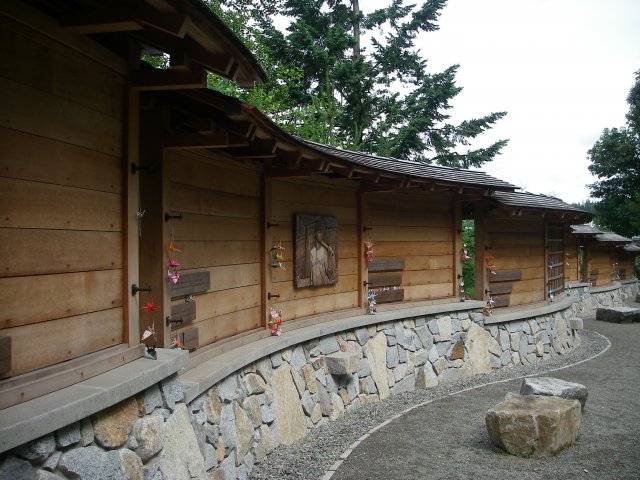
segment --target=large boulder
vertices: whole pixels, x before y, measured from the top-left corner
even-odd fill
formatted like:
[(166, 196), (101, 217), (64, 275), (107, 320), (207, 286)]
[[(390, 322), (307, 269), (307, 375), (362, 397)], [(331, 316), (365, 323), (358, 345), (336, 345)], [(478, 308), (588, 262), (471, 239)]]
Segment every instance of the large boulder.
[(485, 417), (486, 424), (489, 435), (493, 443), (500, 448), (513, 455), (525, 457), (533, 456), (540, 457), (551, 456), (574, 443), (577, 438), (581, 419), (580, 403), (576, 400), (568, 400), (558, 397), (531, 395), (508, 394), (504, 401), (488, 410)]
[(598, 308), (596, 312), (596, 320), (613, 323), (625, 323), (640, 322), (640, 308), (626, 307), (612, 307), (610, 308)]
[(572, 400), (574, 399), (580, 402), (582, 411), (584, 410), (588, 394), (588, 390), (584, 385), (566, 381), (551, 377), (539, 377), (535, 378), (524, 378), (521, 385), (520, 395), (533, 395), (554, 396)]

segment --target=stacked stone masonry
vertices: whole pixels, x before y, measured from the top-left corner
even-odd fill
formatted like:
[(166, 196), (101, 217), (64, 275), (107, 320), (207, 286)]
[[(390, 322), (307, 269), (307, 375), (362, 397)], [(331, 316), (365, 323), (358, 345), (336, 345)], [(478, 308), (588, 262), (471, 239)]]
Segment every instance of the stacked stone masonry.
[[(362, 406), (402, 392), (433, 387), (439, 384), (497, 369), (537, 362), (552, 356), (566, 354), (581, 343), (578, 331), (570, 329), (568, 319), (603, 304), (619, 302), (622, 294), (618, 291), (595, 294), (572, 292), (589, 298), (560, 312), (511, 322), (486, 325), (481, 312), (461, 312), (419, 317), (374, 325), (316, 339), (273, 354), (232, 374), (186, 405), (179, 377), (175, 375), (137, 395), (93, 416), (14, 449), (0, 458), (0, 479), (32, 478), (45, 479), (74, 478), (151, 479), (155, 480), (180, 478), (233, 480), (248, 478), (253, 466), (277, 448), (286, 448), (316, 428)], [(358, 371), (350, 374), (329, 374), (325, 358), (337, 352), (347, 352), (359, 358)]]

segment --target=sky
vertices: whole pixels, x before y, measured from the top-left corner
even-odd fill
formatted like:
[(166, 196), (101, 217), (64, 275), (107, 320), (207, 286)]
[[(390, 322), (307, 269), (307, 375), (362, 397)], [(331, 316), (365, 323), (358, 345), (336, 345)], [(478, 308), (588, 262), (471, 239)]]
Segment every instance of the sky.
[[(460, 64), (456, 79), (463, 91), (454, 99), (451, 120), (456, 122), (498, 111), (509, 112), (490, 131), (482, 135), (475, 146), (487, 146), (497, 139), (509, 139), (509, 144), (495, 160), (480, 167), (482, 171), (536, 194), (554, 195), (569, 203), (582, 202), (589, 198), (588, 184), (598, 180), (588, 172), (589, 161), (587, 152), (599, 138), (603, 129), (624, 126), (628, 106), (626, 98), (635, 80), (634, 72), (640, 70), (640, 0), (449, 0), (439, 19), (439, 31), (422, 34), (415, 43), (428, 61), (429, 72), (439, 72), (453, 64)], [(363, 11), (389, 4), (389, 0), (360, 0)]]

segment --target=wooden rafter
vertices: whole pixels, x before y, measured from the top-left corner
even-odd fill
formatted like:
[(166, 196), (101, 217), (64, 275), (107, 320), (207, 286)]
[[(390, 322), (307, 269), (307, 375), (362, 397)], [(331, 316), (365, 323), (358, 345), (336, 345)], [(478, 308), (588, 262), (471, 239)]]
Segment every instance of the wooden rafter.
[(303, 177), (307, 177), (311, 176), (312, 172), (311, 168), (307, 166), (302, 166), (298, 168), (270, 168), (265, 171), (265, 176), (268, 178), (282, 178)]
[(131, 8), (110, 8), (108, 9), (99, 10), (88, 12), (77, 12), (68, 14), (65, 18), (60, 21), (61, 27), (82, 34), (88, 34), (132, 31), (144, 29), (144, 23), (136, 16)]
[(203, 134), (197, 133), (187, 133), (165, 134), (164, 141), (164, 147), (169, 148), (217, 148), (244, 147), (250, 144), (248, 141), (237, 135), (231, 134), (227, 132), (218, 132), (216, 133)]
[(203, 88), (206, 87), (206, 73), (203, 69), (198, 67), (190, 71), (177, 71), (165, 69), (153, 69), (130, 72), (130, 85), (132, 89), (142, 91)]
[(60, 22), (62, 27), (83, 34), (89, 34), (143, 30), (147, 26), (180, 38), (185, 36), (189, 17), (175, 12), (162, 13), (140, 2), (134, 5), (122, 8), (112, 7), (91, 11), (69, 13)]

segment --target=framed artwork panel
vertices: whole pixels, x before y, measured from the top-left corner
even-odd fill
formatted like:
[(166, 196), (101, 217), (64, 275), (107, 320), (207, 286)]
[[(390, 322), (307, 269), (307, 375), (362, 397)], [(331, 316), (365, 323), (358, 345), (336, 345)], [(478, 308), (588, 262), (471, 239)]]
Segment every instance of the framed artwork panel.
[(295, 287), (316, 287), (336, 284), (338, 279), (338, 222), (335, 217), (301, 214), (296, 214), (295, 219), (295, 248), (294, 283)]

